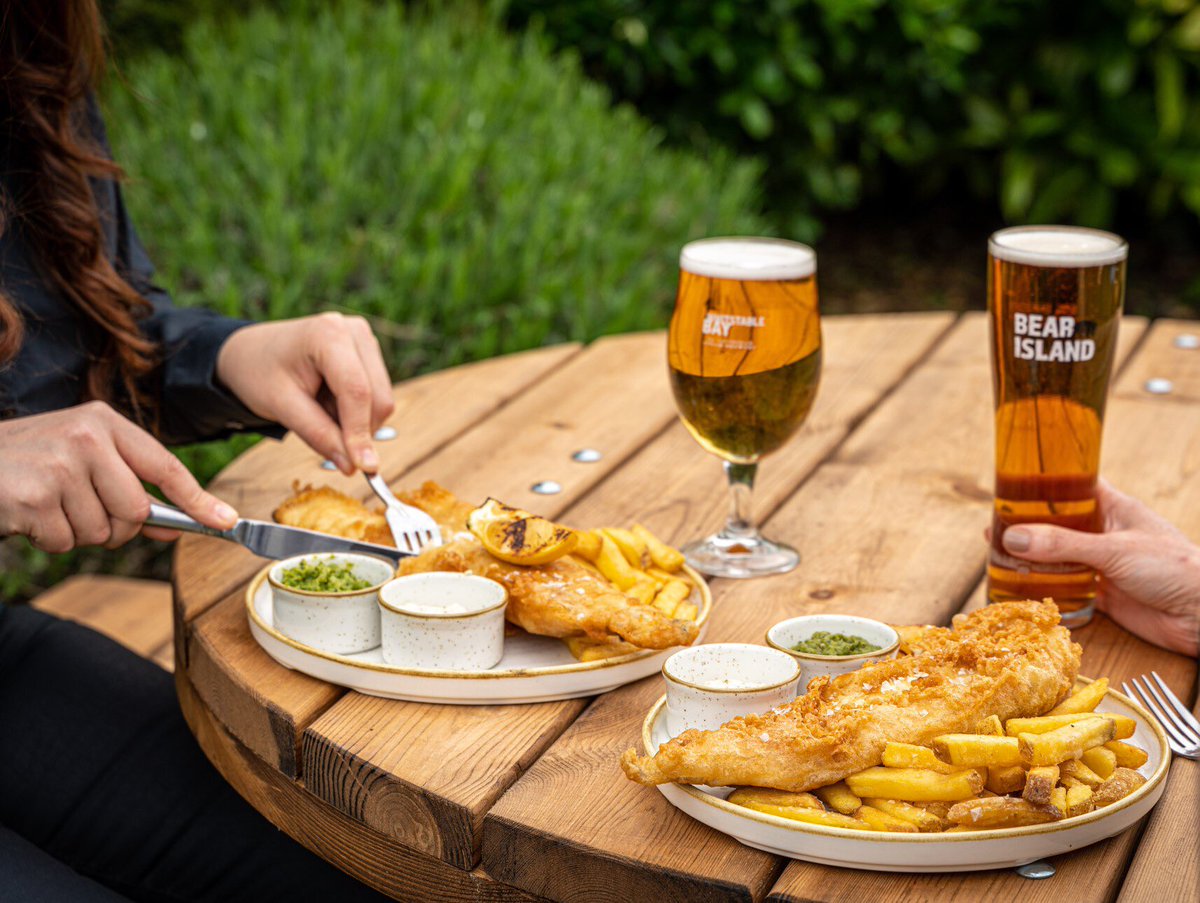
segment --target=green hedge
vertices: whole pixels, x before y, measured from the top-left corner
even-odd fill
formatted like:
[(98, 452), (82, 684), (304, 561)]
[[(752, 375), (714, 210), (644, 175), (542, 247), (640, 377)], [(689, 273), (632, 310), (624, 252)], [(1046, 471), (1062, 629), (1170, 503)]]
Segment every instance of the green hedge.
[[(487, 13), (455, 2), (408, 15), (394, 3), (308, 4), (283, 16), (263, 9), (229, 24), (203, 19), (187, 29), (181, 56), (150, 52), (125, 68), (125, 84), (112, 82), (104, 103), (116, 155), (132, 176), (126, 193), (138, 227), (177, 302), (255, 318), (293, 317), (328, 308), (364, 313), (376, 322), (395, 378), (544, 344), (662, 326), (673, 300), (678, 247), (690, 237), (723, 232), (761, 233), (766, 227), (757, 215), (759, 170), (722, 152), (707, 157), (662, 147), (662, 136), (627, 107), (613, 108), (606, 91), (586, 81), (572, 57), (553, 57), (538, 37), (510, 36)], [(90, 557), (52, 561), (40, 554), (4, 568), (0, 591), (25, 593), (68, 570), (112, 564), (112, 560)], [(185, 451), (185, 459), (206, 479), (242, 445), (222, 443)]]
[(1101, 226), (1113, 223), (1114, 212), (1160, 219), (1177, 212), (1194, 223), (1200, 210), (1200, 8), (1195, 0), (1094, 0), (1085, 4), (1029, 0), (714, 0), (708, 3), (678, 3), (668, 0), (509, 0), (509, 20), (520, 27), (535, 20), (560, 46), (578, 49), (587, 68), (686, 143), (709, 140), (764, 156), (776, 212), (790, 233), (814, 235), (822, 212), (858, 207), (865, 199), (968, 189), (1012, 221), (1070, 221)]

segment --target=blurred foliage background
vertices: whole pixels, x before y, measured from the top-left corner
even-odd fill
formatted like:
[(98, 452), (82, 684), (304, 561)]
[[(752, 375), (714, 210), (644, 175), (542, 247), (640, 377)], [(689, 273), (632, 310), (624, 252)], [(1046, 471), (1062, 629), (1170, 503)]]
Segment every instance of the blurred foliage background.
[[(1115, 228), (1131, 239), (1130, 310), (1193, 316), (1200, 294), (1195, 252), (1200, 231), (1200, 0), (1095, 0), (1085, 6), (1026, 0), (709, 0), (466, 0), (402, 5), (393, 0), (103, 0), (115, 66), (103, 99), (115, 154), (131, 176), (125, 191), (141, 232), (177, 302), (246, 317), (288, 317), (326, 309), (362, 312), (375, 323), (396, 378), (527, 347), (663, 325), (673, 298), (676, 249), (689, 238), (721, 232), (775, 234), (820, 243), (823, 308), (834, 311), (983, 306), (983, 237), (1005, 223), (1060, 221)], [(71, 572), (102, 570), (163, 576), (168, 562), (161, 546), (137, 542), (116, 555), (91, 550), (52, 558), (14, 540), (0, 545), (0, 594), (24, 598)], [(181, 450), (186, 462), (205, 480), (254, 439), (247, 437)]]

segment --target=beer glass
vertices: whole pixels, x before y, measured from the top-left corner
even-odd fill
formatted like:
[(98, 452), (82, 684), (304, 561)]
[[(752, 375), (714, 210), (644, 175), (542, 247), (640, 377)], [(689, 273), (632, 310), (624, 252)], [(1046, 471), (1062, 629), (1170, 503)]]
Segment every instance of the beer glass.
[(669, 331), (669, 372), (674, 395), (683, 423), (703, 448), (723, 459), (732, 495), (731, 512), (723, 530), (682, 549), (690, 565), (709, 575), (739, 578), (790, 571), (800, 561), (797, 551), (760, 535), (751, 513), (752, 491), (758, 460), (782, 446), (801, 426), (813, 405), (820, 376), (821, 340), (817, 301), (815, 252), (806, 245), (768, 238), (715, 238), (691, 242), (682, 249), (677, 300)]
[(1056, 226), (1032, 226), (1000, 230), (989, 240), (988, 297), (995, 408), (995, 499), (988, 576), (988, 602), (1053, 597), (1067, 626), (1081, 626), (1091, 620), (1098, 579), (1093, 569), (1074, 563), (1036, 564), (1010, 556), (1003, 548), (1003, 531), (1016, 524), (1041, 523), (1094, 532), (1100, 529), (1095, 493), (1100, 458), (1103, 417), (1124, 294), (1127, 244), (1120, 236), (1097, 230)]

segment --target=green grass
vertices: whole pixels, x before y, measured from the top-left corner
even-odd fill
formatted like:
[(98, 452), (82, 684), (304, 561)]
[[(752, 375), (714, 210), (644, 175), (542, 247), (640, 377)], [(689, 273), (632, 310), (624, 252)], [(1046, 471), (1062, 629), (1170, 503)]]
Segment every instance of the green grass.
[[(373, 319), (395, 378), (536, 346), (664, 325), (673, 298), (679, 245), (706, 234), (765, 232), (757, 213), (760, 168), (722, 154), (707, 158), (663, 146), (662, 134), (583, 77), (574, 56), (552, 54), (539, 36), (507, 34), (491, 12), (459, 3), (438, 4), (419, 12), (362, 1), (305, 5), (284, 15), (261, 9), (233, 22), (198, 21), (186, 32), (182, 55), (141, 54), (109, 88), (103, 101), (116, 157), (128, 170), (127, 201), (164, 284), (182, 305), (207, 305), (229, 315), (274, 319), (333, 309), (362, 313)], [(0, 551), (1, 591), (25, 596), (72, 569), (162, 570), (164, 562), (137, 551), (118, 559), (91, 552), (56, 561), (11, 544)], [(247, 440), (184, 449), (183, 457), (204, 480), (212, 476)]]

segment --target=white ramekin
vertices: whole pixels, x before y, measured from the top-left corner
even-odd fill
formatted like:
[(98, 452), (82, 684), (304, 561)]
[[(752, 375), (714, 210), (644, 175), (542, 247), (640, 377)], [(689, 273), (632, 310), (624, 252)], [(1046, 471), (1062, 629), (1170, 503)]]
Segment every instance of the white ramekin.
[(719, 643), (688, 647), (672, 655), (663, 665), (662, 672), (666, 682), (667, 728), (672, 737), (690, 729), (713, 730), (739, 716), (762, 713), (795, 699), (800, 675), (799, 665), (793, 657), (769, 648), (751, 644)]
[[(856, 616), (836, 614), (820, 614), (794, 617), (775, 624), (766, 634), (766, 641), (769, 645), (794, 657), (800, 663), (802, 671), (801, 693), (812, 679), (818, 676), (835, 676), (855, 670), (866, 664), (896, 658), (901, 638), (892, 627), (880, 621)], [(877, 651), (848, 656), (826, 656), (794, 651), (791, 647), (820, 631), (851, 636), (858, 636), (879, 647)]]
[(382, 632), (382, 655), (385, 662), (398, 667), (445, 670), (484, 670), (494, 667), (502, 657), (507, 592), (502, 585), (489, 579), (469, 574), (446, 572), (426, 572), (397, 577), (380, 589), (379, 598)]
[[(301, 555), (279, 561), (269, 569), (267, 577), (272, 593), (273, 625), (277, 630), (300, 643), (322, 651), (337, 654), (349, 654), (368, 650), (380, 646), (380, 622), (377, 599), (379, 588), (394, 576), (395, 568), (390, 561), (370, 555), (347, 553)], [(371, 582), (370, 587), (360, 590), (336, 593), (313, 592), (291, 588), (281, 582), (283, 572), (306, 560), (350, 564), (354, 575)]]

